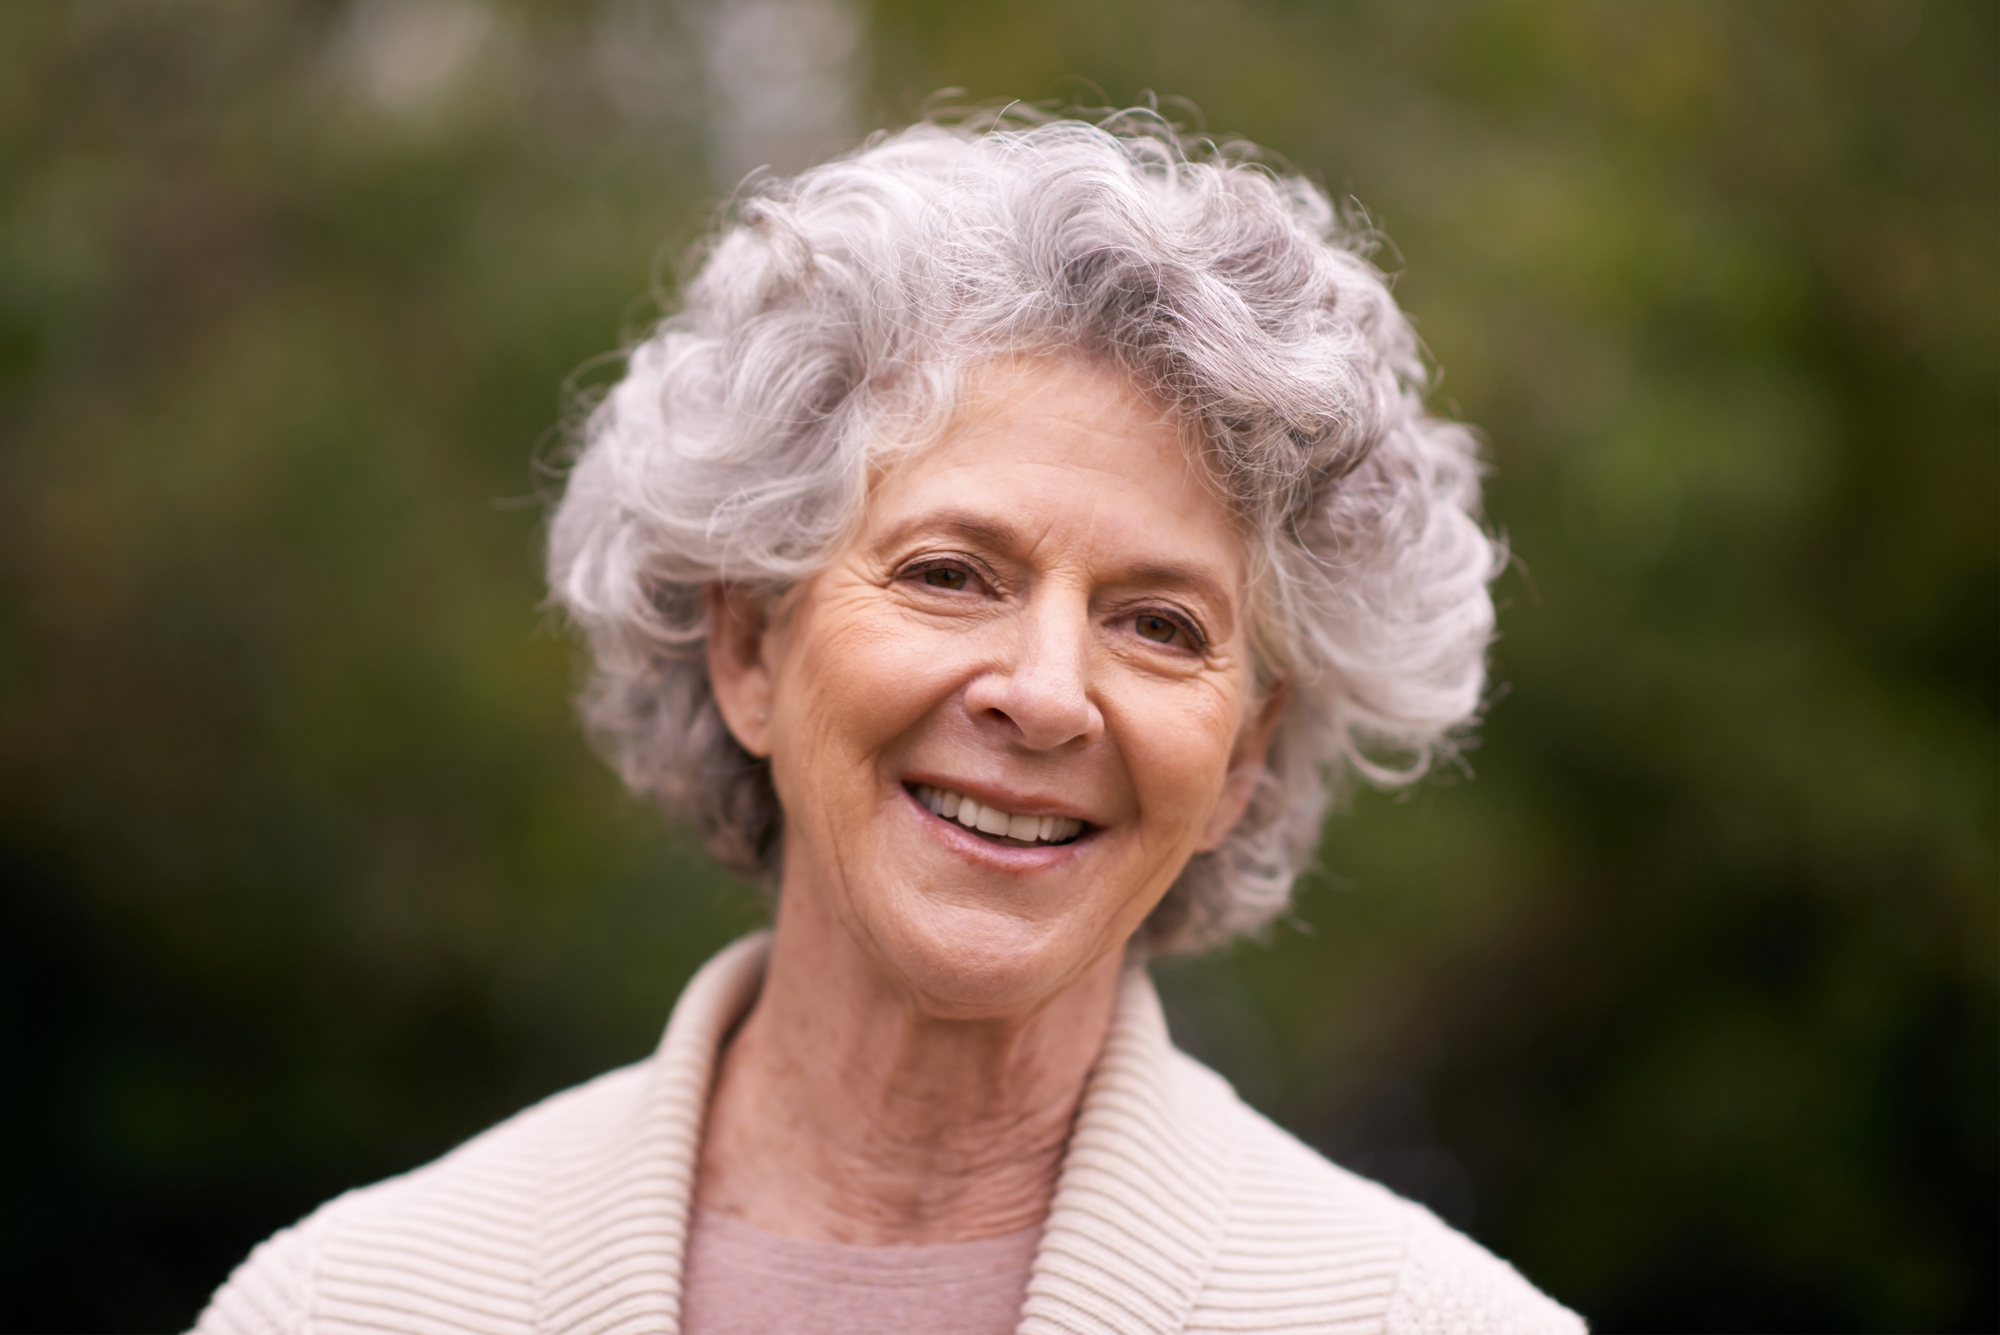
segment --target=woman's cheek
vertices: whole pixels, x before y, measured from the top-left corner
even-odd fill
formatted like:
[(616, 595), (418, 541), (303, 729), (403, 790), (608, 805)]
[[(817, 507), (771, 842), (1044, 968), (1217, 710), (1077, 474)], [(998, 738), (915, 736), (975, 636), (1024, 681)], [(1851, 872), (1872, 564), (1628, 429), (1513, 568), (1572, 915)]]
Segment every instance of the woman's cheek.
[(846, 722), (847, 730), (859, 736), (892, 736), (922, 713), (927, 678), (934, 672), (937, 656), (920, 627), (894, 624), (902, 620), (886, 610), (851, 607), (828, 609), (834, 614), (822, 617), (809, 652), (801, 664), (805, 686), (819, 708)]
[(874, 623), (867, 634), (854, 636), (847, 652), (850, 662), (851, 687), (871, 735), (893, 737), (916, 725), (950, 694), (954, 685), (957, 660), (964, 654), (963, 633), (891, 616)]
[(1150, 808), (1178, 839), (1191, 823), (1203, 825), (1223, 790), (1236, 737), (1238, 709), (1210, 682), (1185, 683), (1187, 689), (1163, 693), (1147, 702), (1146, 716), (1132, 731), (1137, 744), (1127, 748), (1143, 810)]

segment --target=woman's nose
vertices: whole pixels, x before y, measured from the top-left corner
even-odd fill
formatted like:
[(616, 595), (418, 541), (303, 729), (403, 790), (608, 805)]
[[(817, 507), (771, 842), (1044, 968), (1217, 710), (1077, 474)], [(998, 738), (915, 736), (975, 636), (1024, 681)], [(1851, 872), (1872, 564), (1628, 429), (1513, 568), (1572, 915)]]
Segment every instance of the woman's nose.
[(1031, 750), (1052, 750), (1095, 739), (1103, 731), (1103, 719), (1090, 691), (1091, 650), (1089, 608), (1066, 599), (1048, 597), (1031, 601), (1003, 632), (1012, 639), (1002, 660), (975, 679), (967, 689), (966, 706), (974, 719), (1000, 724)]

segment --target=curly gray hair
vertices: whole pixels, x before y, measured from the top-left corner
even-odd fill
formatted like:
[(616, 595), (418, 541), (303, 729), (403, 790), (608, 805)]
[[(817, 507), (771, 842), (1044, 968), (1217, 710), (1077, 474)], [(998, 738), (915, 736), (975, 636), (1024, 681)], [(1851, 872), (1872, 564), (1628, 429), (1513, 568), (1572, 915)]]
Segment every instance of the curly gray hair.
[(1202, 948), (1271, 922), (1315, 849), (1330, 795), (1349, 773), (1386, 785), (1408, 782), (1460, 745), (1480, 706), (1494, 613), (1488, 587), (1505, 554), (1478, 522), (1480, 463), (1471, 433), (1423, 411), (1426, 371), (1415, 336), (1368, 257), (1369, 244), (1308, 181), (1265, 168), (1250, 145), (1189, 144), (1151, 112), (1124, 112), (1096, 123), (997, 116), (981, 126), (920, 123), (792, 178), (757, 181), (740, 195), (686, 288), (683, 307), (630, 351), (625, 375), (588, 417), (551, 530), (547, 571), (554, 597), (587, 636), (596, 664), (582, 710), (629, 785), (697, 824), (711, 853), (736, 870), (774, 873), (784, 824), (766, 764), (743, 751), (724, 726), (707, 678), (705, 588), (723, 581), (776, 592), (818, 569), (857, 517), (884, 452), (920, 448), (942, 430), (965, 372), (997, 357), (1064, 349), (1117, 366), (1186, 424), (1244, 525), (1252, 556), (1251, 622), (1260, 682), (1284, 681), (1287, 693), (1264, 779), (1239, 825), (1217, 850), (1193, 858), (1144, 926), (1141, 943), (1156, 951)]

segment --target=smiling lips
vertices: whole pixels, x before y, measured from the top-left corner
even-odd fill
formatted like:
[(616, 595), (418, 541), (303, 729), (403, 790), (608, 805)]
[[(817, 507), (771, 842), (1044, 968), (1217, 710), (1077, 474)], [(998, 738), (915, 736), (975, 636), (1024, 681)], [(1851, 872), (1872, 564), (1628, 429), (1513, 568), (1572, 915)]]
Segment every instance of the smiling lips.
[(919, 801), (933, 813), (993, 839), (1024, 845), (1039, 845), (1063, 843), (1076, 837), (1083, 829), (1083, 821), (1070, 817), (1017, 815), (980, 803), (976, 800), (953, 791), (926, 784), (914, 784), (911, 789)]

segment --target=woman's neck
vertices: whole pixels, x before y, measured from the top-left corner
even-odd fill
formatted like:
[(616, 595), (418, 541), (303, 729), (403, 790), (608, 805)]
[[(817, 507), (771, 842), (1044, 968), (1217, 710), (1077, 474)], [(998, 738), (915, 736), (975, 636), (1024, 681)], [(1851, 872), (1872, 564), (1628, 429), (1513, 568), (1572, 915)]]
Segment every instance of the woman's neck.
[(867, 1245), (933, 1244), (991, 1237), (1039, 1224), (1047, 1214), (1082, 1089), (1108, 1028), (1119, 968), (1115, 957), (1026, 1015), (971, 1020), (938, 1018), (882, 971), (811, 895), (787, 894), (781, 904), (769, 973), (760, 996), (721, 1057), (700, 1158), (697, 1202), (767, 1231), (802, 1238)]

